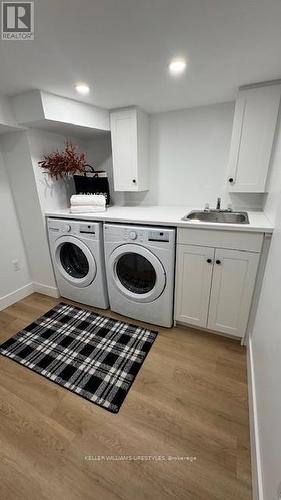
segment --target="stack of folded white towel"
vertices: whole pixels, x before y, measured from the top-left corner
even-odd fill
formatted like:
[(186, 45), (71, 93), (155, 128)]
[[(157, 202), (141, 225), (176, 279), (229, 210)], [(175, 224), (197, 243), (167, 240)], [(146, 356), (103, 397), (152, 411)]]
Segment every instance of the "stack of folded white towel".
[(106, 200), (104, 195), (92, 195), (72, 195), (70, 201), (71, 205), (70, 210), (71, 213), (85, 213), (102, 212), (106, 211)]

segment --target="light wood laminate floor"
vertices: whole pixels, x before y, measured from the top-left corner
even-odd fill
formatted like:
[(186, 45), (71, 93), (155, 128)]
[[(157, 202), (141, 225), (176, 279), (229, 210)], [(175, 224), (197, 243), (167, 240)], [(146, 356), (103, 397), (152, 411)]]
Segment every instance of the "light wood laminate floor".
[[(10, 360), (0, 355), (0, 500), (162, 500), (171, 499), (194, 500), (251, 500), (251, 488), (247, 390), (245, 349), (237, 342), (218, 336), (190, 329), (177, 327), (170, 329), (159, 328), (159, 335), (141, 369), (119, 413), (115, 415), (73, 394)], [(4, 341), (55, 305), (60, 301), (36, 293), (0, 312), (0, 342)], [(91, 461), (84, 458), (89, 455), (96, 456), (110, 455), (196, 457), (196, 461)], [(102, 313), (117, 318), (121, 317), (107, 311)]]

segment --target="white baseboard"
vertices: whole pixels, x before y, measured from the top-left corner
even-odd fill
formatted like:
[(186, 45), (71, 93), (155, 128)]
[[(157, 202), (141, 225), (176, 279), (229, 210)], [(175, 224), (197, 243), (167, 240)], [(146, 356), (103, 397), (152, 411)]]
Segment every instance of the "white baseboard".
[(59, 291), (57, 287), (48, 286), (41, 283), (35, 282), (33, 282), (33, 292), (35, 292), (50, 296), (56, 298), (60, 297), (60, 295)]
[(0, 311), (8, 307), (30, 295), (35, 292), (50, 296), (56, 298), (60, 297), (59, 290), (55, 287), (45, 285), (37, 282), (33, 282), (26, 285), (6, 295), (7, 296), (0, 297)]
[(250, 430), (251, 448), (252, 483), (253, 493), (253, 500), (264, 500), (262, 480), (262, 475), (260, 451), (257, 407), (255, 383), (255, 376), (252, 346), (251, 338), (250, 337), (247, 347), (247, 361), (248, 383), (249, 409)]
[(0, 310), (2, 310), (21, 300), (29, 295), (33, 293), (34, 289), (33, 283), (30, 283), (10, 293), (5, 296), (0, 298)]

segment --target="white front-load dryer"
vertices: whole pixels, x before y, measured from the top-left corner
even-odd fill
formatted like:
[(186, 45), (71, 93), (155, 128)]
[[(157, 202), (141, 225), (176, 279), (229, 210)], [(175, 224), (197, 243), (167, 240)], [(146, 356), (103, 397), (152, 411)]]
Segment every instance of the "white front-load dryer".
[(74, 220), (49, 218), (47, 223), (50, 248), (54, 271), (61, 296), (83, 304), (105, 309), (109, 307), (105, 270), (103, 239), (102, 223)]
[(173, 322), (174, 271), (175, 265), (175, 229), (141, 226), (132, 226), (116, 224), (104, 224), (104, 239), (107, 281), (110, 306), (112, 310), (121, 314), (135, 319), (165, 327), (171, 327)]

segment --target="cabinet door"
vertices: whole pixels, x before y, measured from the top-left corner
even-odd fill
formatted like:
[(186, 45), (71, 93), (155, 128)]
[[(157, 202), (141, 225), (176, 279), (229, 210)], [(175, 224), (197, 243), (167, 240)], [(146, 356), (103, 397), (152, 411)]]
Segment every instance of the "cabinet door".
[(178, 321), (203, 327), (207, 326), (208, 309), (212, 276), (214, 253), (214, 248), (189, 245), (177, 245), (177, 274), (176, 297), (176, 320)]
[(270, 160), (280, 101), (281, 85), (269, 85), (267, 86), (240, 90), (236, 103), (231, 144), (230, 152), (228, 178), (227, 181), (229, 191), (234, 192), (264, 192)]
[(114, 185), (115, 191), (138, 191), (138, 170), (137, 162), (138, 158), (137, 133), (137, 113), (136, 109), (130, 109), (113, 112), (111, 114), (111, 132), (112, 150)]
[(217, 331), (240, 337), (244, 335), (246, 330), (255, 282), (259, 260), (259, 254), (250, 252), (220, 249), (216, 249), (215, 254), (209, 313), (208, 322), (208, 328)]

